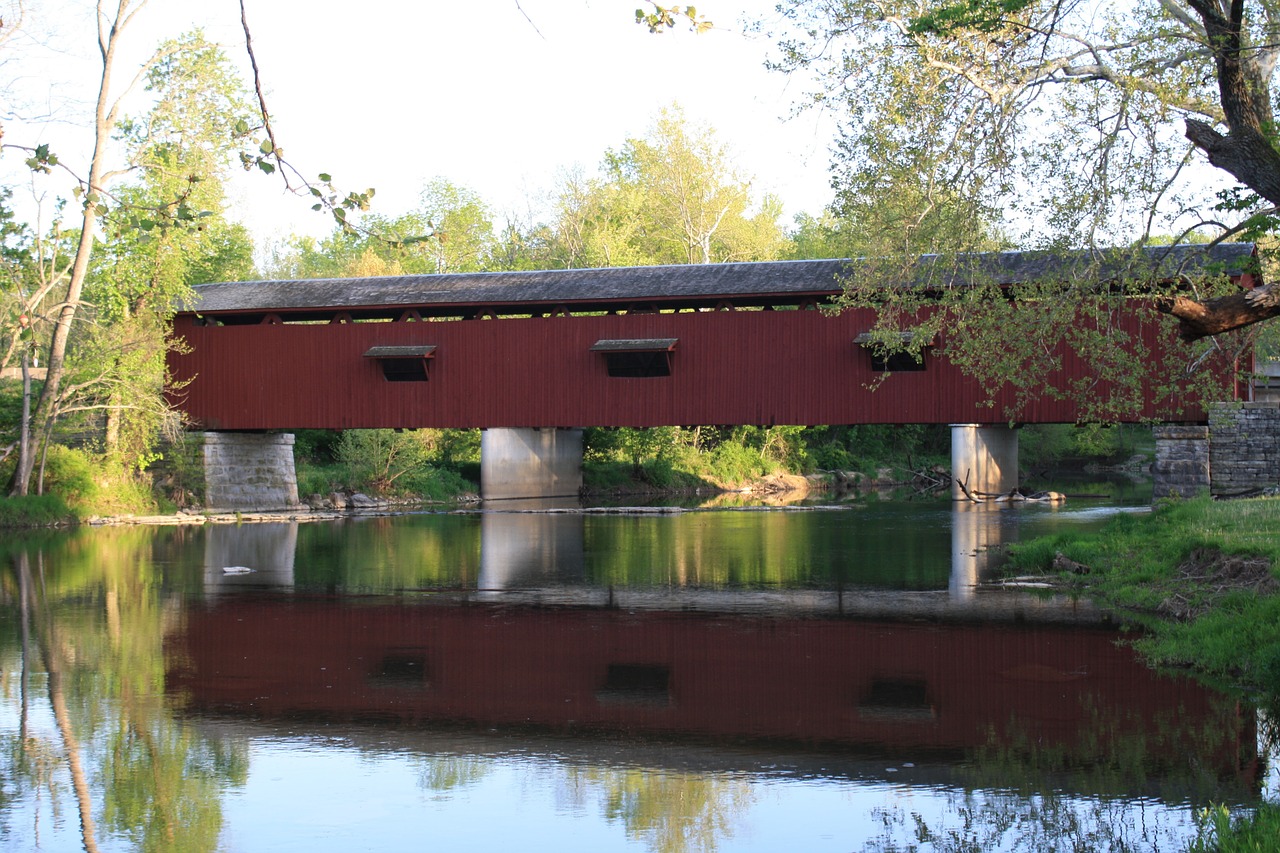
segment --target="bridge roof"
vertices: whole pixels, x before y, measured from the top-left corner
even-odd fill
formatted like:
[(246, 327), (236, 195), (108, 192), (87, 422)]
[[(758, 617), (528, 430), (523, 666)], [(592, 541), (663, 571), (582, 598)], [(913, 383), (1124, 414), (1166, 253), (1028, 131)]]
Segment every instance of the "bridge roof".
[[(854, 267), (875, 268), (874, 262), (860, 259), (815, 260), (534, 271), (392, 276), (357, 278), (217, 283), (196, 286), (186, 312), (204, 314), (299, 313), (349, 310), (360, 311), (420, 308), (436, 313), (448, 308), (482, 308), (502, 313), (527, 312), (536, 307), (572, 306), (577, 312), (644, 303), (680, 306), (795, 304), (808, 299), (826, 299), (841, 291), (840, 279)], [(1246, 270), (1254, 245), (1239, 243), (1213, 246), (1190, 245), (1150, 248), (1136, 253), (1114, 250), (1104, 253), (1007, 252), (953, 256), (930, 255), (920, 258), (910, 271), (912, 286), (933, 287), (963, 286), (978, 280), (1004, 284), (1084, 274), (1097, 279), (1141, 278), (1166, 280), (1178, 275), (1216, 271), (1238, 274)]]

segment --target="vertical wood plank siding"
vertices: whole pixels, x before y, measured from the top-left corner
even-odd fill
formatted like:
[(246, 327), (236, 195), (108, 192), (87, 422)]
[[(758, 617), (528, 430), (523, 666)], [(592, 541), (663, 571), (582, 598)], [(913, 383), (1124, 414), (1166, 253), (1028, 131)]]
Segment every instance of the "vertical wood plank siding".
[[(998, 395), (995, 408), (981, 405), (987, 395), (953, 366), (931, 357), (924, 372), (895, 372), (874, 391), (866, 387), (882, 375), (873, 372), (868, 351), (852, 341), (873, 324), (870, 311), (848, 311), (834, 316), (811, 310), (701, 312), (425, 322), (199, 326), (192, 315), (178, 316), (175, 327), (191, 351), (169, 355), (173, 377), (190, 383), (172, 398), (198, 427), (228, 430), (395, 427), (538, 427), (1002, 422), (1075, 422), (1079, 415), (1072, 401), (1041, 399), (1010, 415), (1010, 394)], [(599, 339), (677, 338), (670, 377), (610, 378), (603, 355), (590, 349)], [(363, 356), (372, 346), (435, 345), (428, 382), (387, 382), (376, 359)], [(1162, 358), (1184, 354), (1156, 314), (1139, 309), (1126, 327)], [(1158, 409), (1150, 401), (1140, 417), (1192, 422), (1205, 419), (1203, 410)], [(1061, 353), (1065, 375), (1078, 378), (1088, 373), (1075, 353)], [(1223, 386), (1229, 388), (1229, 371), (1222, 370)]]

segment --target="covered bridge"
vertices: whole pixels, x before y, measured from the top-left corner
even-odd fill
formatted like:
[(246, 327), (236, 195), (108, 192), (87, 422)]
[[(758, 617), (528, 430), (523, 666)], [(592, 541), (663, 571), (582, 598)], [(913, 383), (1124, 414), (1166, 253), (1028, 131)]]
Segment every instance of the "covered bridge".
[[(1011, 410), (1017, 422), (1077, 422), (1080, 409), (1075, 401), (1045, 397), (1017, 406), (1010, 392), (991, 396), (955, 367), (926, 353), (922, 361), (887, 361), (867, 343), (876, 317), (869, 310), (823, 311), (841, 291), (841, 278), (856, 260), (801, 261), (208, 284), (196, 287), (194, 301), (175, 318), (175, 330), (187, 347), (170, 355), (170, 369), (180, 388), (173, 400), (198, 429), (228, 432), (366, 428), (477, 427), (486, 429), (485, 450), (493, 464), (483, 464), (488, 483), (497, 483), (500, 473), (560, 458), (560, 444), (571, 461), (585, 426), (920, 423), (972, 425), (1004, 420)], [(957, 259), (922, 258), (911, 287), (961, 287), (978, 276), (1002, 285), (1062, 274), (1094, 263), (1090, 257), (1008, 252)], [(1096, 275), (1170, 279), (1182, 274), (1221, 270), (1247, 284), (1252, 245), (1230, 244), (1213, 247), (1180, 246), (1148, 251), (1123, 266), (1088, 266)], [(1155, 353), (1181, 347), (1153, 310), (1138, 305), (1124, 327)], [(1135, 417), (1203, 421), (1203, 410), (1161, 410), (1153, 400)], [(1061, 352), (1062, 373), (1067, 377), (1089, 370), (1074, 352)], [(556, 474), (556, 491), (575, 483)], [(573, 460), (556, 471), (577, 469)]]

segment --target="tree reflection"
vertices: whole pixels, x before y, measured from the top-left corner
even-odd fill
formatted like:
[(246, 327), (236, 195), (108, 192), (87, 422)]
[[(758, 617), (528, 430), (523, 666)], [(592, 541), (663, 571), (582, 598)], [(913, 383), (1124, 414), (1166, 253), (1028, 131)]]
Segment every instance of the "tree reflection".
[(591, 796), (599, 797), (606, 820), (621, 823), (629, 837), (646, 845), (649, 850), (665, 853), (683, 853), (687, 851), (715, 851), (721, 840), (731, 837), (740, 818), (753, 801), (750, 784), (743, 779), (728, 775), (658, 772), (651, 769), (631, 767), (570, 768), (566, 781), (575, 801), (581, 803)]
[(1031, 799), (1013, 792), (995, 791), (960, 791), (949, 793), (942, 814), (928, 814), (904, 808), (877, 809), (872, 814), (882, 831), (862, 848), (870, 853), (983, 853), (990, 850), (1032, 853), (1092, 853), (1099, 850), (1120, 851), (1181, 849), (1185, 844), (1184, 827), (1167, 814), (1154, 810), (1135, 819), (1135, 808), (1141, 808), (1131, 800), (1069, 798), (1051, 790)]
[[(1041, 740), (1016, 719), (1008, 720), (999, 736), (993, 731), (967, 764), (962, 778), (973, 788), (994, 787), (1015, 778), (1023, 795), (1057, 787), (1101, 797), (1119, 797), (1135, 791), (1149, 791), (1167, 799), (1189, 799), (1200, 801), (1222, 796), (1233, 780), (1239, 786), (1233, 795), (1244, 800), (1256, 794), (1261, 775), (1244, 771), (1257, 757), (1251, 715), (1233, 697), (1219, 696), (1207, 713), (1190, 714), (1178, 706), (1163, 710), (1150, 717), (1139, 716), (1136, 712), (1098, 703), (1088, 694), (1078, 697), (1085, 721), (1075, 729), (1075, 741)], [(1227, 778), (1232, 767), (1240, 770), (1234, 779)]]
[[(57, 555), (57, 566), (46, 568), (44, 552), (19, 551), (11, 556), (11, 571), (4, 580), (7, 601), (17, 603), (22, 626), (21, 661), (5, 661), (9, 670), (22, 669), (20, 733), (8, 750), (15, 773), (27, 790), (18, 794), (36, 800), (47, 793), (56, 816), (62, 809), (58, 774), (70, 773), (84, 850), (97, 850), (99, 831), (127, 837), (138, 850), (203, 851), (216, 849), (222, 826), (220, 791), (245, 781), (248, 765), (246, 748), (203, 736), (194, 726), (175, 718), (164, 696), (165, 638), (179, 613), (162, 591), (161, 575), (151, 556), (150, 535), (101, 536), (91, 538), (70, 538)], [(53, 717), (58, 735), (38, 736), (27, 723), (37, 698), (25, 686), (36, 670), (36, 646), (48, 689), (48, 706), (39, 712)], [(37, 822), (41, 808), (30, 809)]]
[[(1148, 792), (1164, 801), (1206, 802), (1224, 793), (1223, 768), (1247, 766), (1256, 755), (1236, 753), (1252, 743), (1246, 714), (1228, 697), (1221, 698), (1209, 715), (1188, 715), (1176, 707), (1145, 720), (1116, 709), (1101, 709), (1085, 695), (1080, 700), (1088, 722), (1080, 726), (1076, 743), (1042, 741), (1012, 720), (998, 736), (993, 730), (986, 745), (974, 752), (961, 775), (965, 788), (943, 792), (944, 805), (928, 813), (903, 806), (875, 810), (874, 816), (882, 831), (865, 849), (879, 853), (974, 853), (995, 849), (1033, 853), (1064, 851), (1183, 849), (1185, 826), (1172, 812), (1154, 808), (1146, 812), (1136, 792)], [(1252, 773), (1240, 772), (1235, 797), (1250, 799)], [(1017, 780), (1017, 788), (1000, 788), (1011, 780)], [(1062, 791), (1088, 792), (1084, 795), (1064, 795)]]
[(425, 756), (416, 760), (418, 767), (418, 783), (421, 788), (438, 793), (447, 793), (476, 783), (489, 774), (491, 767), (490, 760), (456, 755)]

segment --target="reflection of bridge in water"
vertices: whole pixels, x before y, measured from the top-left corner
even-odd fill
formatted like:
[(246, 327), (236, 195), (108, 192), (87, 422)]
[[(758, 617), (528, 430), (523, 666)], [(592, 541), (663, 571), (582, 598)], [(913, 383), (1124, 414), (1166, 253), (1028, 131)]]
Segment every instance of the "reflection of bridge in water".
[[(860, 616), (882, 618), (975, 618), (987, 620), (1106, 622), (1108, 618), (1087, 601), (1013, 589), (979, 588), (1011, 529), (1009, 510), (997, 504), (954, 504), (949, 511), (951, 569), (946, 588), (927, 590), (882, 590), (835, 581), (821, 588), (722, 589), (684, 582), (678, 568), (667, 585), (601, 585), (587, 579), (586, 520), (601, 516), (670, 517), (676, 510), (612, 509), (608, 510), (488, 511), (479, 513), (479, 571), (473, 589), (449, 588), (446, 593), (457, 600), (635, 609)], [(265, 588), (294, 588), (298, 524), (293, 522), (209, 527), (206, 540), (206, 592), (210, 594)], [(230, 566), (253, 567), (252, 574), (226, 575), (221, 569)], [(835, 508), (766, 511), (843, 512)], [(437, 597), (447, 591), (432, 589)], [(659, 554), (656, 560), (673, 559)]]
[[(482, 567), (476, 588), (350, 598), (292, 590), (292, 526), (209, 527), (207, 607), (192, 607), (170, 645), (168, 687), (196, 711), (271, 720), (306, 719), (438, 730), (439, 726), (540, 732), (538, 738), (617, 732), (640, 737), (736, 745), (753, 753), (795, 749), (848, 756), (886, 751), (948, 762), (990, 749), (1033, 764), (1047, 754), (1073, 772), (1135, 762), (1119, 770), (1140, 793), (1189, 789), (1205, 774), (1250, 785), (1257, 772), (1252, 716), (1188, 680), (1158, 677), (1139, 662), (1094, 608), (1025, 595), (971, 590), (982, 569), (967, 560), (994, 530), (990, 513), (958, 513), (962, 561), (954, 563), (950, 588), (928, 591), (689, 589), (590, 586), (583, 578), (582, 513), (485, 513), (481, 520)], [(262, 559), (253, 575), (222, 577), (218, 565), (246, 564)], [(708, 746), (711, 761), (732, 761), (720, 746)]]

